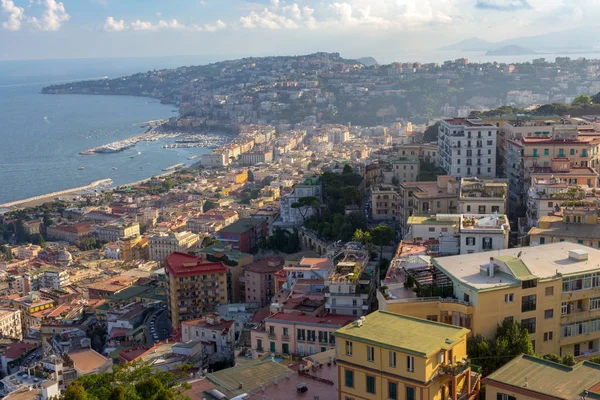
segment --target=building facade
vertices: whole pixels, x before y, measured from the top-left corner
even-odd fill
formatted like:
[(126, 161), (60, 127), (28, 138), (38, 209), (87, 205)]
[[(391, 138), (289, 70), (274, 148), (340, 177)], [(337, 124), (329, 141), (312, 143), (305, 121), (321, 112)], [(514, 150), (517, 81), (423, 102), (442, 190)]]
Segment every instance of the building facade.
[(260, 308), (270, 304), (272, 298), (277, 292), (275, 274), (283, 269), (284, 259), (280, 257), (270, 257), (243, 266), (243, 282), (245, 286), (245, 299), (246, 303), (258, 303)]
[(199, 241), (199, 237), (198, 235), (188, 231), (182, 232), (175, 232), (167, 234), (159, 234), (149, 238), (148, 246), (150, 259), (156, 261), (162, 261), (170, 254), (174, 252), (185, 252), (191, 250)]

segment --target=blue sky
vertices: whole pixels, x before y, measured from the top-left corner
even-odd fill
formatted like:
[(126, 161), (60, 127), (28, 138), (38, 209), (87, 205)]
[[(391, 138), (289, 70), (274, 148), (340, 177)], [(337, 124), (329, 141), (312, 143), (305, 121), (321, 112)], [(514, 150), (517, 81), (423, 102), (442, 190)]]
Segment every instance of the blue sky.
[(577, 28), (595, 27), (600, 17), (600, 0), (288, 0), (62, 0), (0, 0), (0, 59), (119, 57), (186, 55), (237, 56), (279, 54), (297, 54), (318, 51), (338, 51), (349, 57), (369, 55), (378, 56), (430, 50), (474, 36), (493, 41)]

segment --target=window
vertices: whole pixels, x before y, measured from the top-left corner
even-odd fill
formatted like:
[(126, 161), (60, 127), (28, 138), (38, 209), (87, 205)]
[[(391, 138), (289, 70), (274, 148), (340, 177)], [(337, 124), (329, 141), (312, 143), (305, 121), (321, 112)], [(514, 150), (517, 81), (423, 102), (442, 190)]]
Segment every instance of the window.
[(561, 305), (561, 314), (562, 316), (567, 315), (568, 311), (568, 304), (566, 302), (562, 302)]
[(522, 328), (527, 329), (529, 333), (530, 334), (534, 334), (536, 330), (536, 318), (529, 318), (521, 320), (521, 324)]
[(288, 334), (288, 328), (285, 328), (284, 326), (283, 331), (283, 336), (288, 336), (289, 332)]
[(347, 370), (345, 372), (345, 386), (348, 387), (354, 387), (353, 381), (354, 379), (354, 375), (353, 371)]
[(397, 388), (397, 384), (393, 382), (389, 382), (388, 385), (388, 398), (391, 400), (397, 400), (398, 398)]
[(554, 287), (550, 286), (551, 287), (546, 287), (545, 290), (545, 295), (548, 296), (553, 296), (554, 294)]
[(366, 389), (367, 393), (375, 394), (375, 377), (371, 376), (367, 376), (366, 379)]
[(275, 327), (273, 326), (269, 326), (269, 334), (271, 335), (275, 335)]
[(495, 400), (515, 400), (517, 399), (513, 396), (507, 395), (509, 394), (498, 393), (497, 395), (497, 399)]
[(553, 309), (548, 309), (544, 311), (544, 318), (547, 319), (552, 319), (553, 317)]
[(482, 246), (483, 250), (492, 250), (493, 247), (492, 243), (492, 238), (490, 237), (484, 237), (482, 242)]
[(389, 363), (390, 367), (396, 368), (396, 354), (394, 351), (390, 351), (389, 354)]
[(430, 227), (428, 228), (429, 232), (435, 232), (435, 227)]
[(370, 346), (367, 346), (367, 351), (368, 361), (370, 362), (374, 362), (374, 347)]
[(536, 310), (536, 295), (530, 295), (526, 296), (522, 296), (522, 312), (525, 312), (532, 311)]
[(548, 332), (545, 332), (544, 335), (544, 340), (545, 342), (554, 340), (553, 339), (553, 332), (552, 331)]
[(467, 212), (470, 212), (471, 211), (471, 207), (472, 206), (468, 205), (466, 207)]
[(570, 155), (575, 155), (575, 150), (574, 149), (570, 149)]
[(415, 400), (415, 388), (411, 387), (406, 387), (406, 400)]
[(600, 309), (600, 297), (591, 297), (589, 301), (589, 309), (592, 310)]
[(513, 303), (514, 301), (514, 293), (508, 293), (510, 294), (505, 294), (505, 303)]
[(350, 341), (346, 341), (346, 355), (348, 356), (352, 356), (352, 342)]
[(544, 155), (547, 156), (549, 155), (549, 149), (544, 149)]
[(533, 279), (534, 280), (527, 280), (522, 282), (522, 289), (525, 289), (537, 287), (537, 280)]
[(500, 207), (498, 206), (491, 206), (491, 209), (492, 213), (499, 213), (500, 211)]
[(468, 303), (470, 302), (470, 298), (469, 294), (464, 293), (464, 301)]
[(545, 243), (545, 237), (540, 237), (540, 245), (546, 244)]
[(533, 149), (533, 157), (537, 157), (538, 155), (538, 151), (537, 149)]
[(478, 208), (478, 212), (481, 214), (485, 214), (486, 212), (486, 206), (484, 205), (479, 205)]
[(414, 357), (412, 356), (407, 356), (407, 371), (410, 372), (414, 372)]
[(476, 242), (475, 239), (475, 237), (466, 237), (466, 245), (469, 246), (474, 246)]

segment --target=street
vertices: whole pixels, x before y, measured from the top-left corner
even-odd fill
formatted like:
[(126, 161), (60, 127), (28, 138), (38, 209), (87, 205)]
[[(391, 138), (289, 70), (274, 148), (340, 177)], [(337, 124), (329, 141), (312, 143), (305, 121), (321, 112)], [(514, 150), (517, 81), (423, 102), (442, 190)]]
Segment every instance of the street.
[(160, 307), (150, 315), (150, 317), (146, 320), (147, 328), (147, 342), (150, 344), (154, 344), (164, 340), (170, 336), (171, 330), (170, 322), (168, 316), (166, 308)]

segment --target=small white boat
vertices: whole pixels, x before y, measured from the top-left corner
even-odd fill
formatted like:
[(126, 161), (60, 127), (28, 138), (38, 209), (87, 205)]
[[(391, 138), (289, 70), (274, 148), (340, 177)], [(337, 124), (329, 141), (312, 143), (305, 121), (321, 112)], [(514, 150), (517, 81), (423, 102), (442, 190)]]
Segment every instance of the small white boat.
[(81, 170), (84, 170), (86, 168), (82, 166), (77, 169)]

